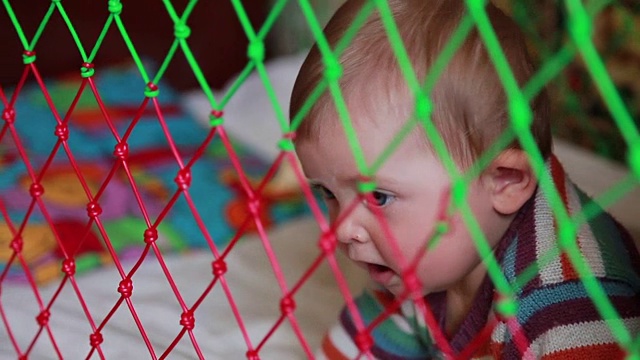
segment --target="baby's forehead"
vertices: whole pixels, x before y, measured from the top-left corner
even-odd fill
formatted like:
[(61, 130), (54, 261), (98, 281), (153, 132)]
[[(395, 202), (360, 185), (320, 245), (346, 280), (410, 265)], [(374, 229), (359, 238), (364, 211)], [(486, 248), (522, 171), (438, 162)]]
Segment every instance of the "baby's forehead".
[(374, 86), (375, 83), (361, 83), (359, 84), (353, 84), (342, 92), (342, 99), (330, 98), (330, 105), (327, 112), (330, 117), (338, 120), (344, 122), (346, 117), (355, 124), (366, 126), (372, 126), (381, 128), (385, 130), (392, 128), (401, 126), (411, 118), (414, 107), (414, 96), (405, 89), (401, 89), (386, 83), (379, 86)]
[(414, 96), (410, 93), (405, 85), (400, 85), (395, 81), (390, 80), (389, 76), (384, 76), (380, 73), (370, 75), (367, 79), (360, 74), (350, 74), (340, 81), (340, 92), (326, 90), (315, 103), (296, 131), (298, 139), (318, 139), (322, 137), (339, 134), (344, 137), (345, 128), (360, 133), (365, 131), (369, 133), (380, 131), (386, 133), (398, 133), (411, 118), (414, 107)]
[(348, 117), (342, 118), (335, 109), (321, 114), (316, 114), (315, 118), (311, 119), (313, 122), (305, 135), (296, 137), (296, 144), (304, 142), (312, 146), (324, 146), (327, 140), (345, 139), (351, 142), (355, 140), (359, 146), (365, 146), (369, 143), (374, 142), (378, 144), (376, 154), (380, 153), (388, 146), (392, 146), (392, 142), (398, 142), (392, 147), (399, 148), (404, 146), (415, 147), (425, 151), (431, 151), (430, 147), (425, 145), (427, 141), (422, 128), (418, 123), (385, 108), (379, 110), (366, 107), (350, 106)]
[(399, 114), (396, 110), (381, 103), (375, 106), (370, 106), (364, 102), (352, 102), (341, 111), (335, 108), (329, 108), (316, 114), (314, 117), (306, 120), (313, 122), (310, 134), (313, 138), (328, 136), (335, 136), (339, 134), (355, 132), (360, 137), (369, 137), (381, 132), (386, 135), (400, 133), (405, 125), (410, 120), (402, 114)]

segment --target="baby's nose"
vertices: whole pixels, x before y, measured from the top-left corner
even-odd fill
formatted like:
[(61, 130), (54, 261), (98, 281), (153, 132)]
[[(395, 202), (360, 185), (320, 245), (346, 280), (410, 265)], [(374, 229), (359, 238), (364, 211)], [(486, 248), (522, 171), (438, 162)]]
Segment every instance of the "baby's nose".
[(336, 233), (336, 237), (339, 242), (346, 244), (350, 244), (354, 242), (365, 242), (367, 238), (366, 234), (366, 230), (354, 215), (353, 213), (340, 221), (337, 225), (335, 229)]

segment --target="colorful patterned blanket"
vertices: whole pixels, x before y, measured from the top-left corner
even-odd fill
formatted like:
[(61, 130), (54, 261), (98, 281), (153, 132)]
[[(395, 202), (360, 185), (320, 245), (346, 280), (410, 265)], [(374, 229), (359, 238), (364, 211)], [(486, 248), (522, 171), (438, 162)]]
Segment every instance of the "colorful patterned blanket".
[[(142, 111), (142, 115), (131, 131), (130, 125), (137, 117), (144, 99), (144, 83), (135, 67), (128, 64), (96, 71), (94, 81), (104, 110), (88, 85), (71, 111), (68, 124), (68, 148), (77, 166), (77, 170), (63, 146), (57, 146), (55, 112), (63, 120), (80, 88), (81, 77), (77, 74), (45, 81), (46, 92), (34, 80), (18, 91), (14, 105), (16, 139), (6, 125), (0, 136), (0, 275), (16, 281), (25, 281), (24, 266), (28, 266), (37, 282), (43, 282), (62, 276), (60, 264), (64, 257), (58, 238), (67, 253), (75, 254), (77, 272), (114, 262), (105, 245), (106, 236), (119, 257), (139, 256), (145, 245), (143, 235), (148, 226), (126, 171), (122, 166), (114, 171), (116, 138), (114, 132), (120, 137), (128, 136), (128, 168), (135, 182), (149, 221), (153, 224), (160, 217), (157, 242), (162, 251), (179, 251), (208, 244), (188, 201), (181, 195), (172, 201), (177, 189), (176, 176), (180, 168), (165, 134), (168, 130), (183, 164), (187, 165), (210, 132), (194, 121), (182, 109), (179, 95), (161, 82), (157, 97), (166, 129), (162, 125), (151, 101)], [(233, 236), (247, 215), (246, 196), (223, 142), (216, 136), (205, 148), (203, 155), (191, 167), (189, 193), (199, 217), (217, 246), (223, 247)], [(306, 208), (298, 194), (267, 190), (260, 195), (262, 224), (268, 227), (304, 213)], [(240, 163), (250, 182), (259, 182), (270, 166), (231, 139)], [(87, 189), (94, 196), (99, 193), (100, 219), (105, 234), (94, 224), (89, 226)], [(33, 203), (33, 182), (29, 172), (30, 167), (45, 191), (40, 197), (43, 207)], [(21, 230), (23, 265), (14, 255), (15, 234)], [(2, 89), (4, 93), (3, 108), (7, 108), (16, 89)], [(76, 170), (82, 173), (85, 185), (78, 180)], [(114, 127), (108, 126), (104, 113), (108, 115)]]

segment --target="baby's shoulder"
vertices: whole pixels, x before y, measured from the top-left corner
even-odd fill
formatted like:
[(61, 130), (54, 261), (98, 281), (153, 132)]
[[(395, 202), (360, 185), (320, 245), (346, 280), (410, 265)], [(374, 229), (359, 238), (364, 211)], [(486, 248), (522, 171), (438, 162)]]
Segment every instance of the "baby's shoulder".
[[(605, 354), (621, 352), (614, 335), (614, 330), (626, 332), (634, 338), (640, 334), (640, 292), (638, 286), (632, 282), (604, 276), (605, 277), (592, 277), (587, 281), (580, 278), (565, 278), (555, 282), (544, 279), (537, 278), (516, 292), (513, 303), (517, 304), (515, 318), (529, 345), (527, 351), (540, 356), (556, 352), (580, 349), (590, 349), (594, 346), (602, 347)], [(504, 342), (515, 353), (517, 347), (509, 341), (510, 326), (505, 320), (497, 325), (492, 336), (495, 341)], [(604, 317), (616, 318), (615, 324), (608, 320)], [(501, 319), (505, 318), (496, 312), (496, 318)]]
[(530, 230), (518, 232), (500, 259), (501, 266), (507, 281), (512, 284), (519, 307), (519, 323), (559, 324), (601, 319), (600, 308), (612, 308), (624, 316), (635, 316), (640, 318), (640, 257), (632, 239), (623, 227), (605, 211), (597, 211), (587, 219), (580, 218), (578, 210), (591, 201), (578, 188), (574, 192), (568, 192), (569, 214), (580, 221), (570, 242), (561, 238), (556, 219), (546, 212), (547, 207), (536, 205), (536, 209), (523, 228)]

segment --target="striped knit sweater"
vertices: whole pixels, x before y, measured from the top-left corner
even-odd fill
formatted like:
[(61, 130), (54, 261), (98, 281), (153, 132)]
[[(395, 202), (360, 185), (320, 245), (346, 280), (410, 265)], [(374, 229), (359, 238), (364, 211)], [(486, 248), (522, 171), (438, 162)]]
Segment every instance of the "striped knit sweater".
[[(623, 359), (626, 353), (595, 306), (565, 252), (555, 256), (549, 261), (541, 262), (543, 255), (558, 246), (555, 220), (545, 196), (538, 190), (519, 212), (494, 252), (506, 278), (512, 285), (530, 265), (542, 264), (536, 273), (515, 295), (518, 302), (517, 315), (509, 320), (495, 310), (495, 301), (498, 297), (490, 278), (486, 275), (470, 310), (457, 332), (446, 339), (455, 357), (459, 356), (472, 343), (477, 346), (468, 355), (474, 358), (503, 359)], [(599, 286), (604, 290), (620, 321), (617, 326), (624, 326), (638, 350), (640, 329), (640, 258), (632, 239), (622, 225), (603, 212), (579, 228), (576, 243), (585, 261), (590, 267)], [(434, 345), (433, 337), (425, 323), (424, 317), (413, 301), (406, 301), (389, 317), (374, 328), (371, 333), (373, 344), (368, 355), (361, 353), (355, 345), (360, 338), (348, 309), (343, 309), (338, 323), (326, 334), (318, 355), (318, 359), (424, 359), (445, 357), (438, 346)], [(552, 157), (547, 166), (570, 215), (578, 214), (591, 200), (569, 181), (556, 157)], [(365, 324), (369, 324), (394, 302), (393, 295), (381, 289), (366, 289), (356, 300), (356, 306)], [(428, 294), (425, 299), (443, 329), (445, 293)], [(490, 318), (495, 326), (486, 329)], [(517, 336), (512, 335), (512, 329), (517, 329)], [(476, 337), (487, 340), (473, 342)]]

